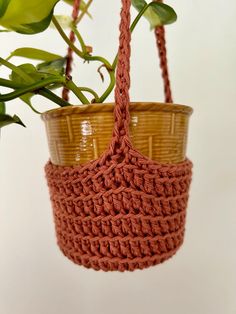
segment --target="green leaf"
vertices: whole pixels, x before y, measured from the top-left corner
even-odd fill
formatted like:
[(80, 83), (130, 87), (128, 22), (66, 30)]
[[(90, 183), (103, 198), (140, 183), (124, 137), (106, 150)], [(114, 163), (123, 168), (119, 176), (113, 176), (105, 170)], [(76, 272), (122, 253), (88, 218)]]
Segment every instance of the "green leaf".
[[(37, 68), (33, 65), (28, 63), (27, 64), (23, 64), (17, 67), (19, 69), (22, 71), (31, 78), (34, 82), (38, 82), (50, 77), (57, 75), (63, 75), (64, 73), (64, 67), (66, 59), (67, 58), (61, 58), (49, 62), (45, 62), (38, 65)], [(11, 81), (12, 81), (18, 85), (22, 85), (22, 87), (27, 85), (29, 84), (28, 80), (24, 80), (17, 72), (13, 70), (10, 76)], [(36, 94), (32, 93), (26, 93), (19, 98), (24, 102), (36, 113), (40, 114), (40, 112), (35, 109), (32, 104), (31, 100), (34, 95)], [(52, 89), (54, 89), (61, 86), (60, 84), (53, 84), (47, 88)]]
[(3, 65), (9, 69), (10, 69), (14, 72), (16, 73), (26, 81), (30, 83), (31, 81), (32, 83), (32, 79), (22, 70), (18, 67), (8, 61), (7, 58), (5, 61), (4, 59), (0, 57), (0, 66)]
[(177, 19), (177, 15), (173, 8), (168, 5), (164, 3), (153, 2), (150, 7), (153, 9), (154, 13), (159, 16), (161, 23), (161, 25), (166, 25), (174, 23)]
[(62, 58), (60, 55), (53, 54), (46, 51), (34, 48), (26, 47), (22, 48), (20, 48), (13, 51), (8, 59), (12, 58), (13, 57), (22, 57), (30, 59), (46, 61), (51, 61), (56, 60)]
[(25, 127), (25, 126), (21, 119), (16, 115), (13, 116), (13, 117), (9, 115), (5, 114), (0, 114), (0, 128), (4, 127), (11, 124), (18, 124), (24, 127)]
[[(154, 1), (150, 3), (148, 9), (144, 12), (143, 16), (149, 21), (151, 29), (154, 29), (155, 27), (162, 26), (168, 24), (174, 23), (177, 19), (177, 16), (174, 10), (169, 6), (163, 3)], [(132, 0), (132, 4), (138, 12), (142, 11), (148, 3), (144, 0)]]
[(31, 35), (42, 32), (42, 31), (46, 30), (49, 26), (51, 22), (53, 15), (53, 10), (52, 10), (49, 15), (42, 20), (38, 22), (29, 23), (21, 25), (24, 27), (22, 28), (13, 28), (16, 32), (24, 34)]
[(0, 0), (0, 17), (2, 17), (5, 13), (10, 2), (10, 0)]
[(41, 114), (41, 112), (40, 112), (33, 107), (31, 100), (35, 94), (31, 93), (27, 93), (27, 94), (21, 96), (20, 99), (30, 107), (32, 111), (33, 111), (38, 114)]
[[(73, 21), (72, 17), (64, 15), (54, 15), (60, 25), (63, 29), (71, 29), (71, 24), (72, 26)], [(55, 28), (55, 26), (52, 22), (50, 25), (51, 28)]]
[[(86, 1), (81, 0), (80, 6), (80, 10), (83, 12), (85, 11), (86, 14), (91, 18), (92, 18), (91, 14), (86, 10), (86, 5), (88, 4), (84, 2)], [(74, 4), (74, 0), (62, 0), (65, 2), (73, 6)]]
[[(48, 77), (48, 75), (43, 73), (38, 72), (36, 68), (31, 64), (23, 64), (17, 67), (23, 71), (28, 75), (30, 75), (31, 79), (32, 79), (36, 82), (44, 79)], [(36, 110), (33, 106), (31, 102), (31, 98), (36, 94), (30, 93), (28, 93), (21, 96), (20, 99), (24, 102), (36, 113), (40, 113), (40, 112)], [(13, 70), (9, 78), (15, 83), (18, 84), (23, 85), (23, 86), (28, 84), (28, 81), (26, 81), (20, 76), (15, 72)]]
[[(32, 81), (36, 82), (44, 79), (48, 77), (48, 75), (43, 73), (38, 72), (35, 66), (31, 64), (27, 63), (25, 64), (23, 64), (17, 67), (18, 68), (31, 77)], [(16, 71), (12, 71), (11, 75), (9, 76), (12, 81), (18, 84), (25, 85), (29, 84), (28, 83), (28, 81), (24, 80)]]
[(45, 30), (49, 25), (51, 21), (55, 5), (60, 0), (49, 0), (45, 1), (39, 0), (0, 0), (0, 23), (3, 27), (20, 33), (27, 34), (33, 34), (41, 32)]
[(42, 63), (37, 65), (36, 70), (37, 68), (38, 72), (52, 75), (64, 75), (65, 71), (65, 68), (66, 58), (59, 57), (61, 58), (54, 60)]

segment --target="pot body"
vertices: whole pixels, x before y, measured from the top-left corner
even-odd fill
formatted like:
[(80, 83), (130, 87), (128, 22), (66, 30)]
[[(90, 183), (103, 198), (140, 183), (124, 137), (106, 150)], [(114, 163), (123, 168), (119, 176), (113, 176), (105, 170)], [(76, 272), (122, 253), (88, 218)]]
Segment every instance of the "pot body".
[[(83, 164), (89, 161), (96, 159), (107, 149), (111, 139), (114, 122), (113, 112), (114, 108), (114, 103), (107, 104), (95, 104), (76, 106), (72, 106), (51, 110), (41, 115), (45, 122), (51, 160), (54, 165), (69, 166)], [(136, 149), (146, 156), (153, 160), (163, 163), (179, 163), (185, 160), (186, 156), (187, 136), (188, 132), (189, 118), (192, 112), (191, 108), (186, 106), (160, 103), (130, 103), (130, 110), (131, 117), (130, 132), (132, 142)]]

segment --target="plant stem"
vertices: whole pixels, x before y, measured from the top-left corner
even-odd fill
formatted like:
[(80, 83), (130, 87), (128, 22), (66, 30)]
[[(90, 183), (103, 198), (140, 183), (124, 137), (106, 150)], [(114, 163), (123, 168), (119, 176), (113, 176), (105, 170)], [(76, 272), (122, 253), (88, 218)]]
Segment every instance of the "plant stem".
[(117, 53), (115, 58), (112, 64), (112, 67), (115, 71), (118, 61), (118, 53)]
[(136, 26), (139, 21), (148, 8), (154, 3), (152, 2), (150, 3), (143, 7), (143, 8), (138, 14), (132, 23), (130, 29), (131, 33), (132, 33)]
[(86, 13), (93, 1), (94, 0), (89, 0), (84, 9), (84, 10), (78, 18), (76, 22), (77, 25), (82, 19)]
[(4, 79), (0, 78), (0, 86), (1, 86), (14, 89), (22, 88), (22, 85), (9, 80)]
[[(91, 55), (87, 53), (87, 50), (86, 51), (86, 53), (84, 53), (77, 48), (70, 40), (60, 25), (54, 15), (52, 19), (52, 20), (56, 28), (63, 39), (67, 44), (78, 56), (86, 61), (98, 61), (104, 64), (108, 69), (112, 69), (112, 67), (108, 60), (105, 59), (105, 58), (98, 56), (91, 56)], [(80, 41), (81, 37), (82, 38), (80, 34), (79, 35), (78, 40)], [(78, 35), (78, 33), (77, 35), (78, 29), (77, 32), (75, 31), (76, 36)]]
[(115, 75), (115, 71), (109, 71), (111, 81), (110, 79), (110, 83), (107, 89), (99, 99), (98, 101), (99, 103), (103, 103), (110, 94), (114, 88), (116, 81)]
[(54, 15), (52, 18), (52, 21), (57, 30), (63, 39), (67, 44), (78, 56), (82, 58), (83, 56), (83, 52), (78, 49), (70, 40), (60, 25)]
[(98, 61), (104, 64), (107, 70), (112, 70), (112, 66), (110, 62), (106, 59), (104, 57), (98, 56), (92, 56), (88, 54), (86, 56), (85, 54), (82, 58), (87, 61)]
[(83, 53), (80, 57), (84, 59), (86, 61), (98, 61), (104, 64), (105, 66), (108, 70), (112, 70), (112, 66), (108, 60), (103, 57), (99, 56), (93, 56), (88, 53), (87, 52), (86, 46), (84, 41), (80, 33), (76, 27), (72, 27), (72, 29), (80, 43), (81, 47), (83, 51)]
[[(69, 46), (78, 56), (86, 61), (98, 61), (102, 63), (106, 68), (110, 77), (110, 83), (108, 87), (105, 91), (100, 98), (95, 97), (95, 101), (100, 103), (104, 102), (106, 98), (110, 95), (115, 85), (116, 80), (115, 75), (115, 70), (117, 65), (118, 59), (118, 53), (116, 56), (112, 64), (104, 58), (99, 56), (93, 56), (88, 53), (86, 47), (85, 43), (81, 35), (75, 26), (71, 27), (80, 43), (82, 50), (81, 51), (72, 43), (63, 30), (58, 22), (54, 16), (52, 21), (63, 39)], [(82, 103), (89, 103), (88, 100), (81, 92), (82, 89), (77, 87), (73, 82), (69, 81), (71, 86), (67, 87), (74, 92), (76, 96), (80, 99)], [(152, 3), (149, 3), (139, 12), (135, 19), (132, 23), (130, 29), (131, 34), (141, 18), (145, 12), (149, 7)], [(86, 11), (86, 9), (81, 15), (77, 22), (82, 18)], [(82, 91), (89, 91), (91, 94), (91, 89), (86, 88)], [(91, 4), (92, 0), (90, 0), (87, 5), (87, 9)], [(93, 91), (93, 95), (95, 96)]]
[[(66, 85), (69, 89), (73, 91), (76, 96), (84, 103), (89, 103), (89, 101), (87, 98), (83, 97), (81, 91), (85, 91), (89, 92), (94, 96), (96, 101), (100, 98), (99, 97), (96, 92), (89, 88), (83, 87), (78, 87), (71, 81), (65, 82), (64, 80), (64, 85)], [(71, 104), (65, 101), (61, 98), (49, 90), (43, 87), (39, 89), (37, 88), (30, 91), (32, 92), (36, 90), (37, 90), (37, 93), (45, 97), (50, 99), (56, 103), (63, 107), (71, 105)], [(3, 79), (0, 78), (0, 86), (2, 86), (18, 90), (22, 90), (22, 86), (24, 88), (31, 88), (32, 86), (33, 85), (27, 86), (26, 86), (13, 82), (9, 80)], [(4, 95), (0, 95), (0, 100), (2, 96), (10, 95), (8, 94)]]
[(3, 58), (0, 57), (0, 63), (5, 66), (12, 70), (12, 71), (16, 73), (25, 81), (31, 83), (35, 82), (34, 81), (30, 76), (18, 67), (14, 65), (8, 61), (3, 59)]
[(83, 54), (86, 54), (87, 53), (87, 49), (84, 41), (80, 33), (74, 24), (73, 23), (71, 27), (72, 29), (72, 30), (76, 36), (79, 41), (80, 44), (82, 49)]
[(90, 103), (88, 99), (84, 95), (81, 91), (79, 87), (76, 86), (73, 81), (69, 80), (65, 83), (65, 86), (74, 93), (83, 104), (88, 104)]
[[(38, 94), (49, 99), (55, 103), (62, 107), (66, 106), (70, 106), (71, 104), (67, 102), (49, 90), (44, 87), (38, 91)], [(0, 86), (2, 86), (14, 89), (18, 89), (22, 88), (22, 85), (15, 83), (9, 80), (1, 79), (0, 80)]]
[[(59, 33), (63, 39), (76, 54), (81, 58), (86, 61), (97, 61), (103, 63), (106, 68), (110, 77), (110, 83), (107, 90), (106, 89), (105, 93), (98, 99), (100, 103), (101, 100), (105, 100), (111, 92), (114, 87), (115, 83), (114, 71), (112, 67), (112, 66), (108, 60), (100, 56), (92, 56), (86, 52), (86, 53), (82, 52), (72, 43), (63, 30), (58, 22), (54, 16), (53, 18), (53, 22)], [(75, 27), (73, 30), (81, 45), (83, 51), (85, 46), (86, 49), (86, 47), (82, 37), (79, 32)], [(80, 96), (76, 95), (82, 102), (82, 103), (88, 103), (84, 95), (80, 93)], [(84, 100), (82, 101), (80, 97), (84, 98)], [(75, 89), (76, 86), (74, 84), (73, 88)], [(78, 89), (77, 87), (77, 91), (78, 93)]]
[(44, 97), (48, 99), (62, 107), (68, 106), (72, 105), (71, 104), (61, 98), (49, 90), (45, 88), (43, 88), (39, 90), (38, 93), (39, 94)]
[(18, 89), (13, 92), (4, 95), (0, 95), (0, 101), (7, 101), (12, 100), (19, 97), (23, 95), (31, 92), (35, 92), (42, 88), (55, 83), (60, 83), (63, 85), (67, 84), (66, 83), (66, 79), (62, 77), (55, 77), (51, 78), (48, 78), (30, 85)]
[(93, 95), (94, 97), (94, 99), (96, 103), (99, 102), (99, 98), (100, 99), (98, 95), (95, 91), (90, 88), (86, 87), (78, 87), (80, 91), (84, 91), (89, 93)]

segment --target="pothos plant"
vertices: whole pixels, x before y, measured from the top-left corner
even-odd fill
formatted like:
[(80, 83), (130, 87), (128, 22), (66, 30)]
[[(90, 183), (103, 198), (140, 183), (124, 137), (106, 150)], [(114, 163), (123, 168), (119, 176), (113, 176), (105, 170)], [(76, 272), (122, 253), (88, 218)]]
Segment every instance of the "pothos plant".
[[(29, 106), (34, 112), (39, 113), (33, 106), (32, 101), (33, 96), (37, 94), (50, 100), (61, 107), (72, 105), (56, 93), (57, 89), (64, 87), (71, 91), (78, 99), (80, 104), (101, 103), (105, 101), (114, 88), (115, 84), (115, 74), (117, 63), (117, 55), (111, 63), (105, 57), (94, 54), (91, 47), (87, 46), (83, 36), (80, 33), (79, 26), (84, 16), (91, 16), (89, 10), (94, 0), (81, 1), (80, 6), (80, 14), (76, 21), (66, 17), (54, 15), (55, 7), (60, 0), (32, 0), (28, 1), (24, 0), (0, 0), (0, 32), (15, 32), (26, 35), (33, 35), (45, 31), (52, 23), (55, 29), (65, 42), (80, 59), (87, 62), (99, 62), (99, 72), (103, 81), (104, 77), (100, 70), (102, 67), (106, 69), (109, 79), (107, 86), (101, 95), (89, 87), (82, 87), (71, 78), (66, 76), (65, 71), (66, 57), (47, 51), (28, 47), (18, 48), (9, 55), (6, 59), (0, 58), (0, 66), (9, 68), (11, 72), (8, 78), (0, 77), (0, 86), (6, 88), (11, 89), (6, 93), (0, 93), (0, 128), (15, 123), (25, 126), (23, 122), (17, 115), (11, 116), (6, 113), (6, 103), (10, 101), (18, 98)], [(160, 2), (155, 1), (148, 3), (144, 0), (132, 0), (133, 7), (138, 11), (136, 17), (131, 24), (130, 31), (133, 32), (138, 23), (143, 16), (150, 22), (150, 29), (175, 22), (177, 18), (175, 11), (169, 6)], [(14, 57), (20, 57), (30, 60), (39, 60), (36, 66), (29, 62), (18, 65), (14, 65), (12, 61)], [(75, 45), (68, 37), (65, 30), (68, 27), (73, 30), (79, 44)], [(65, 5), (73, 5), (74, 0), (61, 0), (65, 2)]]

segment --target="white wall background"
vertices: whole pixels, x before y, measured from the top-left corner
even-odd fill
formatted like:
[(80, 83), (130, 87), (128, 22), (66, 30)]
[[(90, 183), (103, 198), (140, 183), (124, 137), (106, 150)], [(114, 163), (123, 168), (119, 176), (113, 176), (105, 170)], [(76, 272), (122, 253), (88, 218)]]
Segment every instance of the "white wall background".
[[(186, 239), (183, 247), (176, 257), (162, 265), (147, 270), (124, 274), (95, 272), (76, 266), (63, 257), (55, 245), (54, 229), (43, 167), (48, 158), (48, 153), (44, 127), (39, 117), (34, 114), (19, 101), (8, 103), (8, 111), (18, 113), (27, 125), (27, 130), (13, 125), (3, 130), (0, 145), (0, 314), (141, 314), (148, 313), (171, 314), (236, 314), (236, 252), (235, 247), (236, 231), (236, 102), (236, 34), (235, 30), (236, 4), (234, 0), (222, 1), (218, 0), (198, 1), (181, 0), (177, 1), (169, 0), (169, 4), (174, 6), (179, 16), (179, 22), (167, 29), (170, 66), (174, 92), (176, 102), (190, 105), (194, 107), (196, 113), (192, 116), (188, 154), (195, 163), (194, 176), (189, 207)], [(157, 62), (153, 34), (149, 32), (147, 23), (143, 21), (133, 37), (132, 82), (132, 100), (153, 100), (158, 101), (163, 99), (162, 91)], [(86, 20), (83, 24), (82, 31), (89, 44), (93, 45), (95, 51), (111, 59), (117, 48), (117, 30), (120, 1), (96, 0), (91, 10), (95, 21)], [(65, 50), (63, 42), (55, 32), (51, 30), (44, 34), (33, 37), (10, 34), (1, 34), (1, 56), (7, 56), (9, 52), (20, 46), (31, 46), (43, 48), (63, 54)], [(90, 71), (80, 63), (79, 73), (75, 75), (76, 80), (96, 86), (101, 84), (93, 66)], [(53, 106), (38, 98), (36, 104), (42, 111)], [(61, 6), (58, 11), (65, 11)]]

